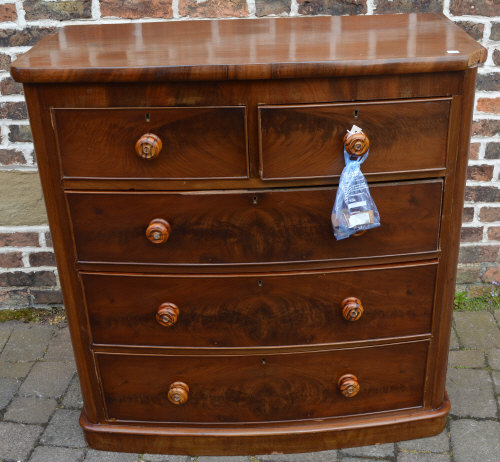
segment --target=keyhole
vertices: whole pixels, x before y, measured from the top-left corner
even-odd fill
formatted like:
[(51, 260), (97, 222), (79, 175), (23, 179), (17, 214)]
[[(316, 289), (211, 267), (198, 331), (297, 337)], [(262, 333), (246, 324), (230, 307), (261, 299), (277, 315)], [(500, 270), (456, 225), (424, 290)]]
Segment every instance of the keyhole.
[(145, 117), (146, 122), (150, 122), (150, 115), (151, 114), (147, 113), (146, 112)]
[(261, 361), (262, 361), (262, 365), (266, 365), (266, 361), (264, 357)]
[(258, 200), (257, 196), (253, 196), (253, 205), (257, 205), (258, 204)]
[(357, 109), (355, 109), (354, 112), (354, 118), (355, 118), (357, 119), (359, 114), (359, 110)]
[(258, 286), (261, 287), (263, 286), (263, 284), (262, 280), (258, 280)]

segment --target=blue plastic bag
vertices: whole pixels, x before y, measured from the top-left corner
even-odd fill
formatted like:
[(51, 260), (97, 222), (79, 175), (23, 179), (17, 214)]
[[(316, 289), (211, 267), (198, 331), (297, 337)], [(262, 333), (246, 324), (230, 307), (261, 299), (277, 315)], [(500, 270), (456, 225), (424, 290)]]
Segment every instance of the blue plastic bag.
[(339, 240), (345, 239), (362, 230), (366, 230), (380, 226), (380, 218), (378, 210), (370, 194), (368, 185), (364, 176), (361, 171), (361, 165), (366, 159), (369, 153), (369, 149), (364, 155), (359, 158), (351, 158), (344, 148), (345, 167), (342, 172), (331, 217), (335, 238)]

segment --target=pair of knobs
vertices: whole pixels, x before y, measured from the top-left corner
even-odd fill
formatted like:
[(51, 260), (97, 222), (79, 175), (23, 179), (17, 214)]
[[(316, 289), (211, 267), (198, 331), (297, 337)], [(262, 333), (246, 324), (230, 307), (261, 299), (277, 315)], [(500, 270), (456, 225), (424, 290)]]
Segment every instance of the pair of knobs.
[[(162, 142), (158, 135), (151, 133), (146, 133), (139, 138), (135, 145), (135, 150), (138, 156), (147, 160), (157, 158), (162, 148)], [(367, 152), (370, 144), (367, 136), (363, 133), (347, 133), (344, 138), (344, 146), (348, 154), (356, 156), (362, 156)]]
[[(160, 304), (156, 314), (156, 319), (159, 324), (165, 327), (171, 327), (176, 324), (180, 311), (176, 304), (168, 302)], [(342, 301), (341, 305), (343, 318), (350, 322), (354, 322), (360, 319), (364, 311), (363, 305), (359, 299), (354, 297), (348, 297)]]
[[(340, 392), (345, 398), (351, 398), (357, 395), (360, 389), (360, 385), (356, 376), (352, 374), (345, 374), (339, 378), (337, 385)], [(178, 381), (171, 384), (167, 395), (168, 399), (172, 404), (179, 405), (185, 404), (187, 402), (189, 395), (189, 387), (185, 382)]]

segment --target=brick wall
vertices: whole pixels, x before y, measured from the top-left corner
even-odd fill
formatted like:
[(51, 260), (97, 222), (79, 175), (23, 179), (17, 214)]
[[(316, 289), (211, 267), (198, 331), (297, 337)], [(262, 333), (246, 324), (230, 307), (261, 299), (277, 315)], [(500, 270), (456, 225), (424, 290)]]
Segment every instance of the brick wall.
[(500, 244), (500, 0), (327, 0), (43, 0), (0, 0), (0, 308), (56, 305), (62, 303), (40, 187), (36, 170), (36, 160), (21, 86), (11, 79), (8, 72), (10, 62), (18, 55), (26, 51), (45, 35), (66, 24), (106, 23), (132, 21), (215, 17), (251, 17), (273, 15), (326, 15), (404, 13), (419, 11), (443, 12), (489, 49), (488, 61), (479, 71), (462, 235), (458, 284), (477, 292), (477, 287), (500, 280), (499, 252)]

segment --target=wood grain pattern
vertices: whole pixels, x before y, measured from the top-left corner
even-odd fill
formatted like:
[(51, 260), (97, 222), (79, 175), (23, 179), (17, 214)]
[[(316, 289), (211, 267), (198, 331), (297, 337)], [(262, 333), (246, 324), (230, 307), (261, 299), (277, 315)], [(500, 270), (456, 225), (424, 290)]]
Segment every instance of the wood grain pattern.
[[(64, 177), (105, 178), (156, 178), (160, 179), (243, 178), (247, 177), (247, 151), (245, 107), (180, 107), (160, 108), (154, 107), (94, 109), (53, 109), (63, 172)], [(135, 153), (136, 142), (145, 132), (152, 132), (161, 139), (164, 152), (155, 159), (144, 160)]]
[[(199, 357), (193, 356), (157, 356), (97, 355), (109, 417), (119, 420), (132, 420), (166, 422), (256, 422), (322, 418), (420, 406), (422, 402), (423, 386), (428, 341), (368, 348), (295, 354)], [(336, 386), (341, 375), (353, 372), (364, 385), (356, 397), (345, 399)], [(183, 381), (189, 385), (189, 399), (182, 407), (169, 404), (166, 394), (171, 382)]]
[(447, 134), (449, 121), (450, 99), (438, 100), (404, 100), (363, 103), (281, 106), (259, 106), (261, 134), (261, 174), (263, 179), (328, 177), (340, 175), (345, 164), (343, 151), (344, 139), (347, 130), (354, 125), (359, 126), (370, 140), (370, 153), (363, 165), (362, 172), (368, 174), (394, 171), (399, 172), (445, 167)]
[[(189, 81), (242, 79), (276, 79), (352, 75), (413, 73), (463, 70), (485, 61), (488, 52), (461, 29), (443, 16), (434, 14), (350, 16), (247, 19), (216, 21), (173, 21), (135, 24), (91, 25), (67, 27), (61, 35), (52, 35), (43, 39), (40, 46), (28, 52), (14, 63), (10, 72), (20, 82), (103, 82), (184, 80)], [(448, 50), (458, 51), (450, 54)]]

